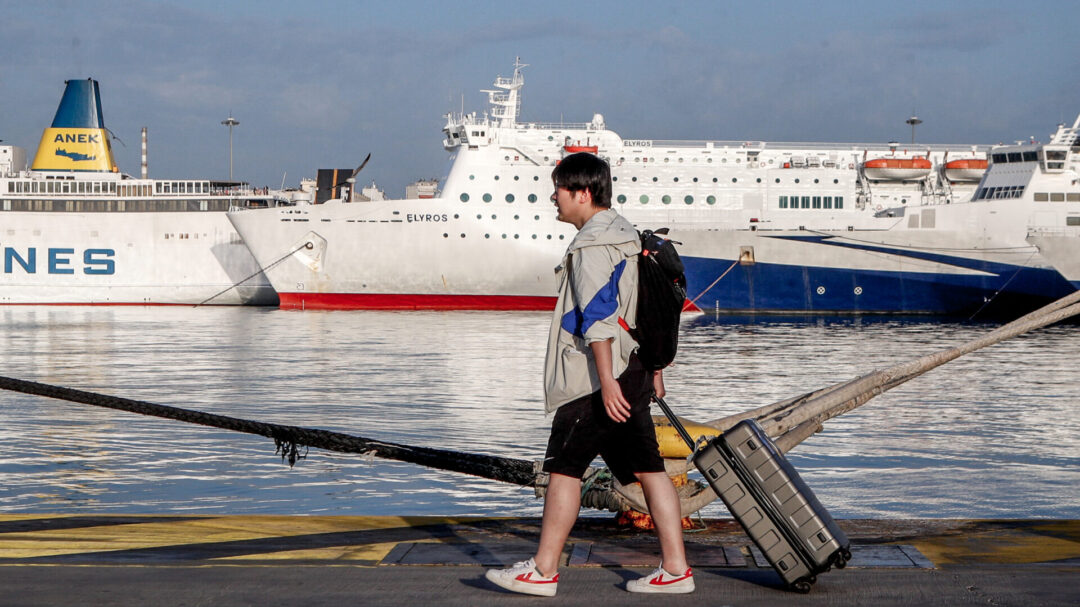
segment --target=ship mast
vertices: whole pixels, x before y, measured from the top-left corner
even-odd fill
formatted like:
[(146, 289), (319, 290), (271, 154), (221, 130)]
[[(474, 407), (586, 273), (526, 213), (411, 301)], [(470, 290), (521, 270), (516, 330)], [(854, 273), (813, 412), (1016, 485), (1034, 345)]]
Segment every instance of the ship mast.
[(528, 65), (521, 63), (520, 57), (517, 57), (514, 65), (515, 69), (512, 78), (497, 77), (493, 84), (498, 90), (484, 90), (489, 96), (489, 102), (492, 106), (492, 117), (496, 120), (499, 127), (511, 128), (515, 126), (520, 110), (521, 101), (519, 92), (525, 81), (521, 70)]

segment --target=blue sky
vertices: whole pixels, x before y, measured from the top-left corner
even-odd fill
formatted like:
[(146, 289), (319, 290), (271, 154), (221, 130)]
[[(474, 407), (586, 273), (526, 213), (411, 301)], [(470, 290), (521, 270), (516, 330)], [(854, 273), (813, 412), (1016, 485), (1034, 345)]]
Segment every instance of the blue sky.
[(221, 123), (230, 113), (241, 122), (234, 132), (234, 175), (258, 185), (294, 185), (317, 169), (351, 167), (373, 154), (362, 176), (398, 197), (414, 179), (441, 176), (447, 163), (440, 132), (447, 111), (488, 109), (482, 90), (498, 75), (510, 76), (515, 55), (527, 63), (522, 120), (583, 122), (602, 112), (609, 126), (625, 138), (877, 142), (910, 140), (906, 118), (914, 111), (924, 120), (916, 139), (929, 143), (994, 143), (1047, 135), (1058, 122), (1072, 122), (1080, 111), (1080, 2), (1064, 1), (854, 3), (850, 2), (605, 2), (420, 2), (151, 1), (147, 0), (57, 1), (1, 0), (0, 139), (33, 152), (55, 112), (66, 79), (92, 77), (99, 80), (106, 124), (124, 143), (114, 145), (121, 171), (139, 174), (139, 128), (149, 127), (150, 175), (159, 178), (225, 178), (228, 173), (228, 133)]

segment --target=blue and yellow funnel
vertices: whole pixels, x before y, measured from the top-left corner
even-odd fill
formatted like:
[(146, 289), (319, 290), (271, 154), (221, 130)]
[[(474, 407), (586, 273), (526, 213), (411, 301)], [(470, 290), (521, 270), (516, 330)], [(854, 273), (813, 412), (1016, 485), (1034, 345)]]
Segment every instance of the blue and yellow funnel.
[(33, 164), (33, 170), (46, 171), (74, 171), (113, 172), (117, 170), (113, 159), (109, 137), (104, 125), (97, 80), (66, 80), (66, 88), (51, 127), (44, 130)]

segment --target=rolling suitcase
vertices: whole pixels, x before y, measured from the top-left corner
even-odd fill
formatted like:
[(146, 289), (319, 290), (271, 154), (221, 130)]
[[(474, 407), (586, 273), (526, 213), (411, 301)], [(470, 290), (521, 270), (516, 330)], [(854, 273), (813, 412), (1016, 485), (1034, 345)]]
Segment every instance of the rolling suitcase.
[(663, 399), (653, 396), (668, 418), (692, 450), (695, 465), (787, 585), (798, 592), (808, 593), (817, 576), (835, 566), (842, 569), (851, 557), (849, 540), (791, 465), (754, 420), (741, 421), (729, 430), (698, 447)]

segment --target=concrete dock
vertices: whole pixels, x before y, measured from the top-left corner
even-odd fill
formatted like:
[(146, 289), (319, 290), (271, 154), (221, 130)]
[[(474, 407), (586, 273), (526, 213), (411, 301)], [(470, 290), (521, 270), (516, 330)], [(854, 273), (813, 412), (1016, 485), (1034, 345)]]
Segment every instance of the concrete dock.
[(653, 534), (618, 527), (608, 518), (581, 518), (568, 543), (556, 598), (529, 597), (503, 592), (482, 579), (485, 568), (508, 565), (531, 556), (539, 535), (538, 519), (327, 516), (23, 515), (0, 515), (0, 606), (73, 605), (305, 605), (488, 605), (529, 604), (606, 606), (617, 605), (1080, 605), (1080, 520), (839, 520), (852, 542), (853, 559), (847, 568), (822, 574), (809, 595), (789, 592), (734, 521), (724, 519), (710, 520), (685, 536), (697, 586), (695, 594), (657, 597), (630, 594), (623, 589), (625, 581), (654, 569), (658, 559)]

